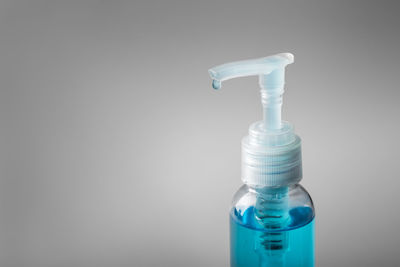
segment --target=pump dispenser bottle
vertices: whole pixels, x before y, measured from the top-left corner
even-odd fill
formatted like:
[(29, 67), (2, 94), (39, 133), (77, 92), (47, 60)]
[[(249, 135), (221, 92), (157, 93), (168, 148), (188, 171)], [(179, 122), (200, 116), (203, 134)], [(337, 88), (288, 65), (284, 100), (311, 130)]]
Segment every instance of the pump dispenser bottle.
[(242, 139), (242, 172), (241, 177), (244, 184), (234, 196), (230, 213), (230, 261), (232, 267), (265, 267), (269, 266), (306, 267), (314, 266), (314, 208), (311, 198), (305, 189), (298, 184), (302, 177), (301, 140), (295, 133), (292, 125), (281, 120), (282, 97), (284, 90), (285, 67), (294, 62), (294, 56), (289, 53), (283, 53), (263, 58), (233, 62), (217, 66), (209, 70), (213, 88), (220, 89), (222, 81), (239, 77), (258, 75), (261, 89), (261, 100), (263, 108), (263, 120), (254, 123), (250, 126), (248, 135)]

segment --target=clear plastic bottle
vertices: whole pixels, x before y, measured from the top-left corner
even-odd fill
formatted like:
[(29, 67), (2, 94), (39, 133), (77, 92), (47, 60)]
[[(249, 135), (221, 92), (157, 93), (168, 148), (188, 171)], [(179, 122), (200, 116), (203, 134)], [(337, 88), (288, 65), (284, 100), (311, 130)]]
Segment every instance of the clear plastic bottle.
[(230, 213), (230, 237), (231, 267), (314, 267), (314, 207), (310, 197), (303, 187), (298, 184), (302, 178), (301, 140), (294, 132), (293, 126), (289, 123), (281, 120), (282, 97), (284, 90), (285, 67), (295, 61), (291, 53), (282, 53), (273, 56), (257, 59), (233, 62), (217, 66), (209, 70), (214, 89), (221, 89), (221, 82), (233, 78), (255, 75), (259, 75), (259, 84), (261, 88), (261, 100), (263, 107), (263, 120), (254, 123), (250, 126), (248, 135), (242, 139), (242, 172), (241, 177), (244, 184), (235, 195), (233, 201)]
[(299, 183), (288, 187), (262, 187), (243, 185), (234, 196), (230, 213), (230, 261), (232, 267), (281, 266), (303, 266), (305, 267), (314, 266), (314, 209), (312, 201), (306, 190)]

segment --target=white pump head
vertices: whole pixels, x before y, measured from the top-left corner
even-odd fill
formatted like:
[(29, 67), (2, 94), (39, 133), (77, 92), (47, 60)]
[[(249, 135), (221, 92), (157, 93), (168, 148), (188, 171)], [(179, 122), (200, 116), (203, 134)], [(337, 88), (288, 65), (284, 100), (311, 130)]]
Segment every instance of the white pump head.
[(263, 186), (283, 186), (296, 183), (301, 180), (302, 176), (301, 157), (301, 142), (299, 137), (294, 134), (293, 128), (289, 123), (281, 121), (281, 115), (282, 97), (284, 90), (284, 85), (285, 67), (294, 62), (294, 56), (289, 53), (283, 53), (263, 58), (250, 60), (239, 61), (216, 66), (208, 71), (213, 81), (212, 85), (215, 90), (221, 88), (221, 82), (229, 79), (255, 75), (259, 75), (259, 84), (261, 88), (261, 99), (263, 107), (263, 120), (252, 124), (249, 129), (249, 135), (243, 138), (242, 143), (242, 179), (245, 183)]

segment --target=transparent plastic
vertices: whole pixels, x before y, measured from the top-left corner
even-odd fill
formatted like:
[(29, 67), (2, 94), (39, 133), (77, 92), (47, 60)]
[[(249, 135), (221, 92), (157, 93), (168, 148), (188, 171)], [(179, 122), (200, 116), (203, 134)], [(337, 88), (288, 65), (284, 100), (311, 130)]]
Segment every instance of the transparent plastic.
[(314, 266), (314, 217), (315, 215), (313, 203), (310, 196), (304, 188), (298, 184), (287, 187), (262, 187), (243, 185), (234, 196), (230, 213), (230, 243), (231, 267), (262, 267), (266, 266), (283, 267), (310, 267)]

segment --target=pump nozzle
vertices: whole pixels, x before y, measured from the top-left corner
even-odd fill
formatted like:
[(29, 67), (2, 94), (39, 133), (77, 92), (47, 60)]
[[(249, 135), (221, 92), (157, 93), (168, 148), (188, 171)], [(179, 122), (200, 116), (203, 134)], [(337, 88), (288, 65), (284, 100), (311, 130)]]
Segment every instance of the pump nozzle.
[(294, 62), (294, 56), (290, 53), (281, 53), (263, 58), (233, 62), (217, 66), (209, 70), (209, 74), (213, 80), (212, 84), (214, 89), (221, 89), (221, 82), (229, 79), (248, 76), (259, 75), (259, 84), (261, 88), (261, 93), (263, 108), (263, 128), (270, 130), (277, 130), (282, 128), (281, 115), (282, 95), (284, 91), (284, 78), (286, 65), (290, 64)]

